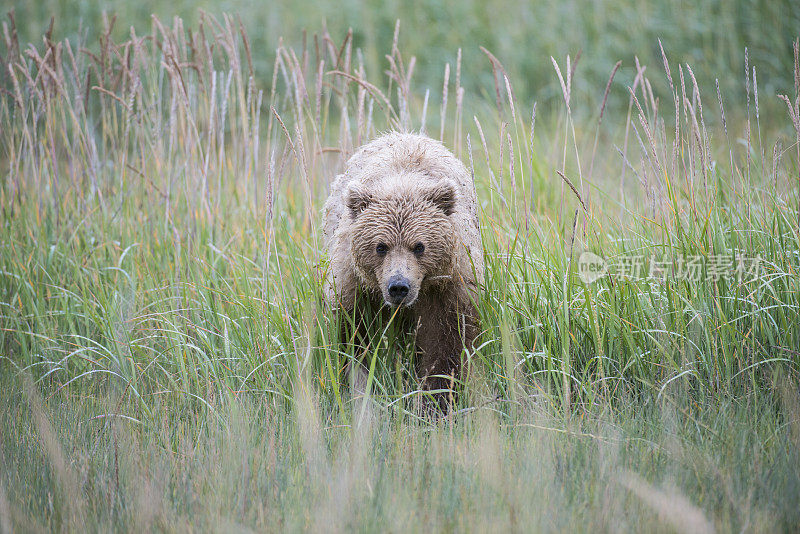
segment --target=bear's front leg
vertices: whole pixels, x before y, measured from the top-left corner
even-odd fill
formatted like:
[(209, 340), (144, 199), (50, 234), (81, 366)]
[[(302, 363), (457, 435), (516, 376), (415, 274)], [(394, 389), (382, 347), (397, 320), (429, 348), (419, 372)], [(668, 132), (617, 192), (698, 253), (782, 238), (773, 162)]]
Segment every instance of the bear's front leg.
[(440, 410), (444, 412), (456, 401), (454, 382), (460, 378), (461, 357), (464, 347), (471, 347), (477, 334), (477, 315), (473, 305), (469, 300), (459, 297), (451, 287), (426, 292), (415, 305), (417, 322), (416, 341), (416, 371), (424, 390), (444, 390), (432, 395)]

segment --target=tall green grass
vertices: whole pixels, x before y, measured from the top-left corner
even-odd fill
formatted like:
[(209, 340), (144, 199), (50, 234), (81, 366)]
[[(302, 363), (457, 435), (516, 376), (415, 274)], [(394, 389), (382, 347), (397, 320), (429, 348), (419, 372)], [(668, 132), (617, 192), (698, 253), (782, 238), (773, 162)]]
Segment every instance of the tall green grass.
[[(135, 29), (124, 43), (102, 39), (96, 53), (80, 52), (70, 40), (23, 47), (7, 32), (2, 99), (0, 309), (2, 464), (0, 475), (0, 527), (24, 530), (98, 528), (181, 530), (426, 530), (790, 530), (797, 525), (800, 328), (797, 83), (778, 114), (765, 111), (764, 92), (748, 63), (745, 102), (735, 113), (722, 94), (702, 94), (690, 65), (659, 50), (659, 64), (639, 68), (629, 90), (612, 72), (599, 110), (580, 110), (574, 57), (550, 58), (563, 106), (543, 112), (516, 97), (519, 85), (490, 50), (484, 55), (482, 95), (469, 93), (462, 56), (442, 67), (442, 94), (416, 89), (414, 64), (394, 38), (381, 75), (371, 68), (349, 34), (335, 39), (325, 31), (305, 48), (278, 47), (268, 86), (257, 83), (253, 64), (258, 52), (234, 19), (205, 17), (202, 32), (154, 19), (150, 31)], [(407, 335), (376, 323), (364, 348), (338, 344), (338, 320), (322, 303), (321, 284), (327, 265), (319, 230), (319, 213), (331, 179), (358, 145), (390, 128), (421, 130), (444, 141), (475, 172), (487, 266), (479, 312), (483, 328), (477, 349), (468, 352), (458, 405), (441, 420), (422, 417)], [(621, 276), (618, 264), (635, 256), (673, 265), (694, 257), (702, 268), (696, 280), (670, 274), (633, 279)], [(375, 356), (370, 400), (354, 404), (343, 369), (364, 352)], [(608, 260), (612, 269), (594, 282), (581, 279), (579, 258), (587, 250)], [(753, 273), (713, 275), (714, 257), (758, 258)], [(628, 113), (604, 110), (609, 94), (625, 100)]]

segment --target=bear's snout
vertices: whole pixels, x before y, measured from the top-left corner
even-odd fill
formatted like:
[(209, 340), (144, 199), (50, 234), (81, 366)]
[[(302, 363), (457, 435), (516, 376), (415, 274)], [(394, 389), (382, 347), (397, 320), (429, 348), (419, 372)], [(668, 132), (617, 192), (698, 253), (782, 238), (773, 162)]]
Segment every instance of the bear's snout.
[(408, 295), (410, 288), (409, 280), (400, 274), (395, 274), (388, 281), (387, 287), (390, 304), (397, 305), (401, 304)]

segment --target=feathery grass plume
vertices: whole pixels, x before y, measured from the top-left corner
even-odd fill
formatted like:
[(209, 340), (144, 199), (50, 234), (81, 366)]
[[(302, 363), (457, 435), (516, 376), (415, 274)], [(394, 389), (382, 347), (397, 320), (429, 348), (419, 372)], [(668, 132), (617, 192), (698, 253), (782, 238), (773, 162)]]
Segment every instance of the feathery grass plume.
[(449, 80), (450, 68), (450, 63), (445, 64), (444, 72), (442, 94), (442, 101), (440, 111), (440, 131), (439, 140), (444, 141), (444, 135), (445, 123), (447, 104)]
[(494, 191), (498, 193), (504, 205), (508, 205), (492, 169), (489, 152), (489, 149), (480, 123), (477, 116), (473, 116), (481, 141), (482, 146), (484, 150), (484, 155), (492, 186)]
[(506, 72), (503, 66), (497, 58), (487, 49), (480, 45), (480, 49), (488, 58), (492, 67), (492, 71), (493, 75), (497, 110), (499, 119), (502, 120), (502, 100), (500, 88), (499, 75), (501, 72), (506, 77)]
[[(603, 98), (598, 118), (597, 125), (595, 132), (595, 136), (587, 179), (591, 181), (593, 174), (595, 159), (599, 136), (599, 132), (613, 80), (623, 61), (617, 61), (614, 66), (610, 75), (603, 94)], [(670, 77), (670, 87), (672, 87), (672, 82)], [(534, 119), (535, 117), (535, 109), (534, 111)], [(677, 109), (676, 111), (676, 118), (677, 116)]]
[(531, 201), (531, 207), (534, 203), (533, 201), (535, 193), (533, 182), (534, 177), (533, 176), (534, 172), (533, 168), (535, 155), (534, 150), (534, 141), (536, 117), (537, 102), (533, 103), (531, 114), (530, 131), (528, 153), (529, 165), (530, 189), (529, 194)]
[(427, 112), (430, 93), (430, 89), (426, 89), (421, 114), (420, 123), (420, 127), (419, 132), (424, 135), (426, 135), (426, 128)]

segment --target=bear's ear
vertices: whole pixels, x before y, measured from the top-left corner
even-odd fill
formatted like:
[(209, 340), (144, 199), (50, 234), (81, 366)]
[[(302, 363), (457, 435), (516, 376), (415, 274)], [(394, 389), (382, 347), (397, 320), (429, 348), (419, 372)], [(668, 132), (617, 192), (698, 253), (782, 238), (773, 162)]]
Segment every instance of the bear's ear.
[(353, 184), (348, 189), (346, 197), (346, 203), (353, 219), (355, 219), (373, 200), (372, 196), (360, 186)]
[(452, 184), (445, 182), (432, 187), (426, 191), (425, 198), (431, 202), (440, 209), (448, 216), (452, 214), (455, 210), (456, 198), (455, 190)]

